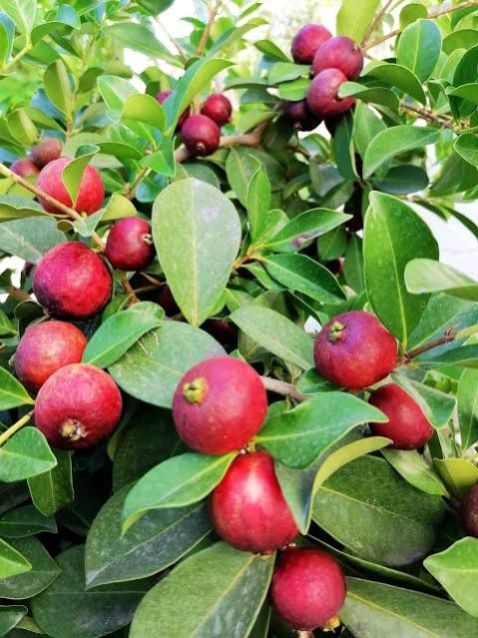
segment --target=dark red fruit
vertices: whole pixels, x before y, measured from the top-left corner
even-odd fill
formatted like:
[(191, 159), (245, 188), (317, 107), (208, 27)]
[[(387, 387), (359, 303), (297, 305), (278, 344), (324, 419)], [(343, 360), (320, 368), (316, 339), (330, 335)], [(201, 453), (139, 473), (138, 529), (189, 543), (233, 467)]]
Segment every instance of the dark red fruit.
[(307, 24), (299, 30), (293, 39), (292, 44), (291, 51), (294, 61), (300, 64), (311, 64), (316, 52), (325, 41), (332, 37), (332, 34), (323, 26), (316, 24)]
[(163, 284), (159, 289), (156, 301), (165, 311), (166, 315), (170, 317), (180, 313), (180, 310), (173, 296), (170, 288), (167, 284)]
[(383, 386), (373, 393), (369, 402), (383, 412), (390, 420), (386, 423), (375, 423), (370, 426), (374, 434), (392, 439), (392, 448), (404, 450), (420, 449), (429, 441), (434, 431), (428, 419), (417, 402), (403, 389), (396, 384), (391, 383)]
[(121, 270), (130, 271), (142, 270), (149, 266), (154, 257), (154, 248), (151, 233), (151, 226), (146, 220), (136, 217), (130, 217), (116, 222), (113, 226), (108, 236), (105, 253), (112, 266)]
[(374, 315), (363, 311), (352, 311), (336, 316), (323, 327), (316, 340), (314, 353), (316, 367), (320, 374), (337, 385), (354, 390), (360, 390), (372, 385), (387, 376), (395, 368), (397, 361), (397, 344), (395, 338), (391, 335)]
[(20, 342), (14, 359), (17, 376), (27, 389), (34, 393), (38, 392), (47, 379), (61, 368), (67, 365), (81, 362), (84, 351), (87, 345), (87, 340), (84, 334), (72, 324), (59, 321), (48, 321), (28, 328)]
[(114, 380), (104, 371), (86, 364), (74, 364), (62, 368), (49, 378), (39, 391), (35, 406), (35, 421), (37, 426), (51, 444), (60, 448), (83, 449), (91, 447), (108, 437), (117, 426), (121, 416), (122, 406), (121, 394)]
[(329, 39), (320, 46), (315, 55), (313, 61), (313, 71), (315, 76), (322, 71), (332, 68), (338, 69), (350, 80), (356, 79), (360, 74), (363, 68), (364, 62), (364, 57), (360, 48), (349, 37), (340, 36)]
[(210, 496), (210, 513), (216, 531), (224, 540), (237, 549), (259, 553), (269, 553), (287, 545), (298, 535), (298, 529), (287, 503), (284, 498), (276, 476), (272, 457), (265, 450), (238, 456), (233, 462), (223, 479)]
[[(41, 171), (37, 183), (37, 187), (45, 193), (68, 207), (72, 207), (78, 212), (84, 212), (90, 215), (98, 211), (103, 203), (104, 197), (104, 186), (101, 178), (97, 170), (91, 166), (87, 166), (83, 176), (77, 200), (74, 206), (63, 181), (63, 169), (73, 160), (70, 158), (62, 157), (47, 164)], [(39, 201), (45, 211), (52, 213), (58, 212), (58, 209), (53, 205), (39, 198)]]
[(205, 115), (193, 115), (187, 119), (181, 129), (181, 133), (183, 141), (187, 149), (192, 155), (201, 156), (206, 156), (215, 152), (219, 146), (220, 140), (220, 129), (214, 121)]
[(468, 491), (462, 502), (462, 518), (465, 529), (469, 535), (478, 538), (478, 484), (476, 484)]
[(309, 108), (316, 117), (323, 119), (327, 119), (334, 118), (350, 110), (355, 105), (355, 99), (351, 97), (347, 97), (342, 99), (338, 98), (338, 92), (340, 88), (347, 80), (346, 76), (339, 69), (331, 68), (319, 73), (312, 81), (307, 96), (307, 103)]
[(40, 171), (36, 165), (32, 160), (28, 159), (19, 159), (12, 163), (10, 167), (10, 170), (17, 175), (23, 178), (27, 178), (34, 175), (38, 175)]
[(337, 621), (337, 617), (345, 601), (346, 591), (345, 577), (340, 566), (329, 554), (314, 548), (297, 548), (286, 549), (278, 559), (273, 575), (270, 593), (273, 604), (279, 614), (293, 629), (301, 631), (311, 631), (318, 628), (335, 628)]
[(286, 116), (294, 125), (295, 129), (306, 131), (311, 131), (318, 127), (320, 123), (320, 119), (313, 115), (309, 109), (306, 100), (294, 102), (284, 102), (283, 109)]
[(200, 112), (214, 121), (218, 126), (222, 126), (226, 124), (230, 121), (232, 113), (232, 105), (229, 99), (221, 93), (217, 93), (209, 96), (204, 103)]
[(38, 301), (50, 315), (59, 318), (86, 319), (100, 312), (108, 302), (111, 296), (112, 288), (112, 278), (105, 264), (97, 254), (80, 242), (68, 242), (59, 245), (48, 251), (39, 264), (36, 269), (33, 281), (33, 291)]
[[(170, 90), (166, 90), (159, 92), (156, 96), (156, 100), (162, 105), (169, 97), (175, 93), (174, 90), (168, 89)], [(190, 108), (188, 107), (182, 114), (179, 119), (177, 125), (177, 129), (180, 130), (184, 123), (190, 115)]]
[(40, 168), (42, 168), (51, 162), (60, 158), (62, 151), (62, 144), (57, 138), (47, 138), (38, 145), (33, 147), (30, 155), (33, 162)]
[(175, 392), (173, 403), (173, 416), (178, 433), (189, 447), (205, 454), (222, 454), (243, 448), (259, 430), (267, 414), (267, 394), (261, 378), (251, 366), (241, 360), (226, 356), (208, 359), (190, 369), (182, 378)]

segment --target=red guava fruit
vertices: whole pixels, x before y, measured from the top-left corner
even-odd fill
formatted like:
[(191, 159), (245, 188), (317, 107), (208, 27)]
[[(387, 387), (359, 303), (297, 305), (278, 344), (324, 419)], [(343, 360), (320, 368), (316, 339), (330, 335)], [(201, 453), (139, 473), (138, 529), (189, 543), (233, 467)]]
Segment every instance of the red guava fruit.
[(108, 236), (105, 251), (106, 256), (114, 268), (129, 271), (143, 270), (152, 262), (155, 253), (151, 233), (151, 227), (150, 223), (143, 219), (138, 217), (130, 217), (116, 222), (113, 226)]
[(190, 154), (196, 156), (206, 156), (212, 154), (218, 149), (220, 141), (220, 130), (217, 124), (211, 119), (204, 115), (193, 115), (186, 120), (181, 129), (182, 140)]
[(323, 43), (333, 36), (330, 31), (321, 25), (311, 23), (304, 26), (300, 29), (292, 40), (291, 53), (295, 62), (301, 64), (312, 64), (315, 53)]
[(319, 73), (312, 81), (307, 96), (307, 104), (312, 113), (317, 117), (325, 120), (336, 117), (345, 113), (351, 109), (355, 103), (355, 99), (351, 97), (347, 97), (342, 99), (338, 98), (338, 92), (340, 88), (347, 80), (346, 76), (339, 69), (329, 68)]
[(313, 71), (315, 76), (322, 71), (332, 68), (339, 69), (345, 75), (348, 80), (354, 80), (359, 76), (363, 68), (364, 62), (364, 57), (360, 48), (354, 41), (347, 37), (343, 36), (335, 37), (329, 39), (321, 45), (315, 54), (313, 61)]
[(233, 109), (230, 100), (224, 95), (220, 93), (216, 93), (209, 96), (204, 103), (200, 112), (211, 119), (220, 127), (226, 124), (230, 121)]
[(33, 147), (31, 150), (30, 156), (33, 162), (41, 169), (49, 163), (60, 158), (62, 151), (62, 143), (56, 138), (49, 137), (45, 139), (39, 144)]

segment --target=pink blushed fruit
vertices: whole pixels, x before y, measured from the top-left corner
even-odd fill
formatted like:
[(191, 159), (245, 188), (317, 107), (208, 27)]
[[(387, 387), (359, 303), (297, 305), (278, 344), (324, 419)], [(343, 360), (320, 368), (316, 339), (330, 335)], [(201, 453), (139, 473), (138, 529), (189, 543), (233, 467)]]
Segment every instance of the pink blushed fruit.
[(323, 119), (327, 119), (334, 118), (345, 113), (351, 109), (355, 103), (355, 99), (351, 97), (347, 97), (342, 99), (338, 98), (338, 92), (341, 86), (347, 81), (347, 77), (339, 69), (329, 68), (319, 73), (312, 81), (307, 96), (307, 104), (312, 113), (317, 117)]
[(182, 140), (190, 154), (196, 156), (206, 156), (212, 154), (218, 149), (220, 141), (220, 130), (217, 124), (211, 119), (204, 115), (193, 115), (186, 120), (181, 129)]
[(230, 121), (232, 113), (232, 105), (229, 99), (224, 95), (220, 93), (216, 93), (209, 96), (204, 103), (200, 112), (214, 121), (218, 126), (222, 126), (226, 124)]
[(345, 75), (348, 80), (354, 80), (359, 76), (363, 68), (364, 62), (364, 56), (359, 46), (354, 43), (354, 41), (347, 37), (342, 36), (331, 38), (322, 44), (318, 49), (313, 60), (313, 71), (315, 75), (327, 69), (333, 68), (338, 69)]
[(293, 39), (291, 49), (292, 56), (295, 62), (301, 64), (311, 64), (316, 52), (323, 43), (333, 36), (330, 31), (321, 25), (311, 23), (304, 26), (300, 29)]
[(149, 266), (154, 257), (154, 248), (151, 233), (151, 225), (146, 220), (136, 217), (130, 217), (119, 221), (114, 224), (108, 236), (105, 253), (112, 266), (121, 270), (130, 271), (142, 270)]

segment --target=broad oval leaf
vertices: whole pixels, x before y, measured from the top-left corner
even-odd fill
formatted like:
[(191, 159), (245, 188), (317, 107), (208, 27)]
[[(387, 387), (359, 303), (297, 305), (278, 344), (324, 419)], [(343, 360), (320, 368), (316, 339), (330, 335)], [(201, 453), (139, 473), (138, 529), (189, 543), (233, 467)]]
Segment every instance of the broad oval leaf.
[(478, 483), (478, 468), (471, 460), (463, 458), (451, 458), (447, 459), (434, 459), (434, 464), (447, 487), (449, 491), (460, 498), (462, 498), (472, 486)]
[(478, 301), (478, 282), (474, 280), (450, 266), (438, 262), (432, 259), (421, 259), (412, 259), (407, 265), (405, 271), (405, 282), (408, 291), (413, 294), (423, 294), (440, 292), (444, 292), (450, 295), (473, 301)]
[(26, 390), (16, 378), (3, 368), (0, 368), (0, 411), (6, 410), (26, 404), (34, 404), (33, 399), (28, 394)]
[(160, 262), (175, 300), (189, 322), (197, 327), (206, 320), (223, 293), (239, 248), (241, 233), (240, 221), (236, 210), (230, 200), (215, 187), (193, 178), (189, 178), (173, 183), (160, 193), (154, 203), (152, 220), (153, 236)]
[(19, 32), (23, 34), (31, 32), (35, 21), (37, 5), (36, 0), (2, 0), (2, 10), (14, 21)]
[(448, 496), (448, 492), (440, 479), (422, 455), (415, 450), (406, 451), (402, 450), (389, 449), (382, 450), (382, 454), (397, 472), (407, 481), (416, 488), (426, 493), (441, 496)]
[(17, 626), (20, 621), (25, 617), (28, 612), (28, 608), (21, 605), (15, 605), (3, 606), (0, 606), (0, 636), (10, 635), (10, 630)]
[(307, 211), (290, 220), (278, 233), (271, 238), (265, 241), (265, 247), (272, 248), (276, 251), (285, 249), (289, 250), (298, 248), (299, 246), (294, 244), (294, 240), (298, 239), (302, 242), (306, 242), (326, 233), (343, 224), (352, 217), (339, 211), (318, 208)]
[(22, 554), (7, 543), (4, 540), (0, 539), (0, 579), (7, 579), (22, 574), (31, 570), (32, 566), (30, 562)]
[(28, 486), (32, 500), (37, 510), (45, 516), (52, 516), (61, 509), (73, 501), (74, 497), (72, 469), (72, 452), (61, 450), (54, 450), (57, 461), (57, 465), (47, 472), (35, 476), (28, 479)]
[(44, 436), (38, 429), (31, 427), (26, 427), (19, 431), (0, 448), (0, 480), (8, 483), (30, 478), (48, 471), (55, 467), (57, 463), (57, 459), (52, 452)]
[(357, 42), (360, 42), (367, 32), (380, 6), (380, 0), (362, 0), (359, 4), (353, 0), (343, 0), (339, 11), (337, 15), (337, 31), (338, 35), (345, 35), (351, 38)]
[(423, 82), (428, 79), (436, 65), (440, 56), (442, 41), (441, 32), (438, 26), (431, 20), (419, 19), (406, 27), (399, 37), (397, 48), (397, 63), (410, 69)]
[(26, 505), (26, 506), (14, 509), (7, 512), (0, 516), (0, 535), (9, 538), (23, 538), (44, 532), (57, 533), (57, 526), (54, 517), (45, 517), (32, 505)]
[(363, 73), (364, 76), (370, 76), (393, 87), (400, 89), (406, 94), (414, 98), (418, 101), (425, 105), (426, 103), (426, 97), (421, 84), (416, 75), (406, 67), (392, 63), (374, 61), (366, 67)]
[(20, 219), (6, 222), (1, 224), (0, 241), (0, 249), (11, 255), (15, 255), (24, 260), (34, 264), (38, 263), (46, 252), (57, 245), (66, 241), (65, 235), (57, 229), (57, 224), (55, 220), (46, 216), (33, 219)]

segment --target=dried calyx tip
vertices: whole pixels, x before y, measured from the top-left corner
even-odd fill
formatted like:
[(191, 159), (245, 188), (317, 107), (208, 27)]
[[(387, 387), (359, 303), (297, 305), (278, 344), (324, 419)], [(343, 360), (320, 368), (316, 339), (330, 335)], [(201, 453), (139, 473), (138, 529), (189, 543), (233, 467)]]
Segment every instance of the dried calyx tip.
[(67, 419), (62, 425), (60, 429), (60, 433), (62, 437), (74, 442), (86, 437), (86, 433), (83, 426), (81, 422), (75, 419)]
[(345, 325), (337, 321), (335, 321), (330, 328), (328, 334), (328, 340), (333, 343), (334, 343), (342, 339), (345, 329)]
[(185, 384), (182, 392), (184, 397), (188, 403), (193, 404), (197, 404), (202, 402), (206, 394), (207, 390), (207, 384), (204, 378), (201, 377)]

